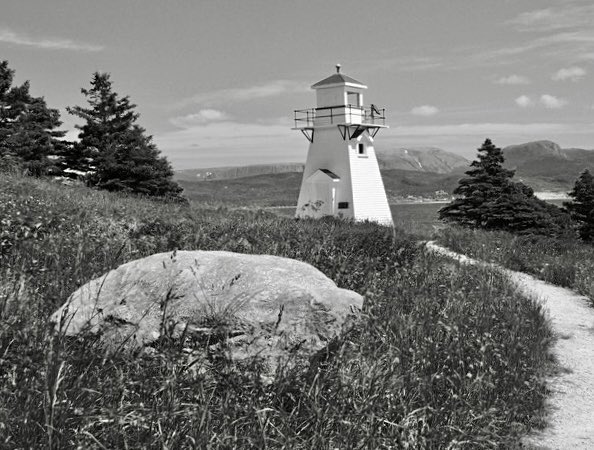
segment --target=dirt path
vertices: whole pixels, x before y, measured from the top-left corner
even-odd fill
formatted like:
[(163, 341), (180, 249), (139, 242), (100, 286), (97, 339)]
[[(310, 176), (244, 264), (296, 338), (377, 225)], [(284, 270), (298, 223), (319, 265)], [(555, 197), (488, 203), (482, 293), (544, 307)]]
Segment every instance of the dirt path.
[[(548, 400), (548, 426), (542, 431), (530, 435), (523, 441), (527, 448), (538, 449), (594, 449), (594, 311), (587, 298), (567, 289), (552, 285), (526, 274), (505, 269), (501, 269), (524, 295), (536, 299), (542, 303), (549, 316), (554, 332), (558, 339), (554, 343), (552, 350), (560, 366), (559, 372), (546, 380), (552, 393)], [(431, 251), (449, 256), (465, 264), (482, 264), (465, 256), (450, 251), (429, 241), (427, 248)]]

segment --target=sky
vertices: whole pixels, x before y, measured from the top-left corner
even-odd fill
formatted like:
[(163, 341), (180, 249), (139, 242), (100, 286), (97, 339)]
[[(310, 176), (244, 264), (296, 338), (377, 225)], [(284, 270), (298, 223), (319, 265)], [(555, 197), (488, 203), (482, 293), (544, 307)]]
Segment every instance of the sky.
[(553, 140), (563, 147), (594, 149), (594, 2), (587, 0), (182, 0), (167, 2), (160, 0), (0, 0), (0, 60), (8, 60), (18, 84), (30, 79), (32, 95), (45, 97), (48, 106), (59, 109), (68, 137), (75, 138), (81, 120), (66, 113), (66, 106), (86, 105), (80, 89), (89, 87), (93, 71), (110, 72), (114, 90), (137, 105), (140, 123), (176, 169), (305, 161), (309, 142), (293, 129), (293, 110), (315, 107), (315, 93), (309, 86), (334, 73), (338, 62), (344, 73), (368, 85), (363, 102), (385, 107), (389, 129), (379, 131), (374, 146), (383, 150), (405, 147), (438, 147), (472, 159), (486, 137), (500, 147), (541, 139)]

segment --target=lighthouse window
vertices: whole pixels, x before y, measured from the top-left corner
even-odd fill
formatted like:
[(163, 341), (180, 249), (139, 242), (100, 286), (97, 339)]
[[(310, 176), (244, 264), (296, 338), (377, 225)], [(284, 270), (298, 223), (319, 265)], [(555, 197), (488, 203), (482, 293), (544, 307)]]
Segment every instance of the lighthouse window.
[(358, 146), (358, 154), (360, 155), (364, 155), (366, 154), (365, 150), (365, 145), (363, 143), (359, 143)]
[(360, 94), (356, 92), (347, 92), (347, 103), (350, 105), (358, 107), (362, 105), (361, 104)]

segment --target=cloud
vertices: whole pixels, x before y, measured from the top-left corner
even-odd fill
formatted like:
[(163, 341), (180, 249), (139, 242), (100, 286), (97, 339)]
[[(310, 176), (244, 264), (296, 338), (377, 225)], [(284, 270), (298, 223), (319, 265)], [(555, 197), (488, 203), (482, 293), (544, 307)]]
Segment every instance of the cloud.
[(535, 134), (545, 135), (549, 133), (575, 133), (586, 131), (587, 126), (552, 123), (464, 123), (460, 124), (453, 124), (422, 126), (397, 126), (386, 130), (386, 134), (402, 136), (485, 136), (508, 135)]
[(394, 68), (401, 71), (419, 71), (435, 69), (444, 66), (443, 61), (440, 57), (430, 56), (417, 56), (415, 57), (402, 57), (392, 61)]
[(580, 67), (576, 66), (571, 66), (573, 67), (563, 68), (556, 72), (551, 78), (555, 81), (564, 81), (569, 80), (575, 82), (580, 80), (587, 74), (586, 70)]
[(563, 99), (547, 94), (543, 94), (540, 98), (540, 103), (548, 109), (559, 109), (563, 107), (567, 104), (567, 101)]
[(545, 139), (557, 142), (564, 148), (592, 148), (591, 144), (594, 138), (594, 132), (590, 123), (586, 122), (576, 123), (559, 123), (536, 122), (532, 123), (455, 123), (439, 125), (397, 126), (382, 131), (376, 140), (376, 147), (388, 150), (392, 148), (405, 147), (424, 147), (433, 146), (472, 158), (476, 157), (476, 149), (484, 142), (485, 138), (491, 138), (496, 145), (503, 148), (508, 145)]
[(185, 168), (256, 164), (270, 162), (304, 162), (309, 144), (302, 134), (290, 129), (290, 125), (285, 125), (270, 123), (242, 123), (230, 120), (224, 120), (198, 124), (194, 124), (185, 128), (154, 135), (154, 141), (163, 152), (169, 158), (176, 169)]
[[(175, 169), (268, 163), (293, 162), (305, 162), (309, 142), (298, 132), (290, 130), (290, 126), (281, 125), (257, 123), (241, 123), (233, 121), (217, 121), (154, 135), (154, 141), (172, 163)], [(416, 146), (437, 146), (448, 150), (473, 156), (478, 146), (488, 137), (492, 138), (497, 145), (502, 146), (546, 138), (558, 141), (562, 139), (565, 146), (589, 148), (582, 142), (592, 142), (593, 133), (591, 123), (453, 123), (440, 125), (395, 126), (382, 131), (376, 138), (376, 146), (388, 149), (407, 145)]]
[(386, 70), (402, 72), (408, 72), (432, 70), (444, 66), (444, 59), (440, 56), (414, 56), (398, 55), (397, 57), (391, 56), (387, 56), (382, 58), (372, 57), (366, 57), (359, 59), (353, 60), (354, 63), (364, 67), (370, 71), (381, 71)]
[(513, 19), (510, 20), (506, 23), (513, 25), (522, 30), (532, 30), (537, 29), (545, 24), (550, 25), (555, 15), (552, 8), (546, 8), (548, 9), (543, 9), (525, 12), (521, 13)]
[(527, 96), (525, 95), (521, 95), (515, 99), (515, 103), (520, 107), (523, 108), (527, 108), (533, 105), (533, 101)]
[[(594, 21), (594, 4), (579, 5), (569, 0), (557, 0), (562, 6), (525, 12), (504, 23), (512, 32), (505, 33), (512, 43), (507, 46), (495, 43), (487, 44), (479, 41), (451, 49), (447, 58), (440, 54), (441, 68), (451, 70), (465, 70), (480, 67), (499, 67), (512, 64), (516, 67), (527, 62), (527, 58), (537, 58), (548, 63), (552, 61), (564, 65), (574, 64), (581, 61), (594, 61), (594, 29), (591, 25)], [(492, 82), (500, 84), (529, 84), (530, 80), (517, 79), (511, 77), (491, 78)], [(519, 33), (531, 33), (526, 36), (515, 36)]]
[(517, 32), (534, 34), (535, 38), (523, 39), (516, 45), (501, 48), (481, 49), (471, 56), (471, 60), (484, 65), (489, 64), (494, 65), (521, 63), (525, 55), (535, 56), (547, 61), (559, 61), (565, 63), (590, 60), (594, 52), (594, 30), (591, 25), (594, 21), (594, 4), (581, 4), (571, 1), (559, 1), (560, 6), (523, 12), (504, 24)]
[(518, 32), (543, 33), (537, 38), (518, 46), (501, 50), (502, 55), (520, 54), (532, 51), (540, 51), (539, 56), (549, 60), (554, 59), (562, 61), (576, 61), (589, 60), (594, 50), (594, 30), (591, 25), (594, 21), (594, 4), (569, 1), (561, 1), (559, 6), (524, 12), (506, 23)]
[(514, 74), (511, 75), (502, 77), (501, 77), (495, 80), (494, 79), (495, 84), (508, 85), (523, 85), (530, 84), (530, 80), (527, 77)]
[(583, 5), (565, 3), (560, 7), (555, 7), (523, 12), (507, 23), (513, 26), (520, 31), (541, 32), (549, 32), (553, 30), (568, 29), (574, 29), (578, 27), (590, 27), (594, 18), (594, 5), (591, 4)]
[[(541, 105), (548, 109), (559, 109), (563, 107), (567, 104), (566, 100), (548, 94), (544, 94), (540, 97), (539, 101)], [(521, 95), (514, 100), (517, 105), (522, 108), (528, 108), (534, 106), (534, 102), (529, 96), (525, 95)]]
[(222, 103), (237, 102), (243, 102), (293, 93), (309, 92), (310, 88), (309, 84), (290, 80), (275, 80), (264, 84), (240, 88), (234, 88), (224, 89), (198, 94), (182, 101), (177, 103), (174, 107), (181, 107), (193, 104), (199, 104), (205, 106), (211, 106)]
[(178, 117), (171, 118), (169, 122), (179, 128), (190, 128), (193, 126), (203, 124), (210, 122), (230, 120), (230, 116), (225, 112), (214, 109), (202, 109), (197, 113), (193, 113)]
[(474, 60), (480, 63), (491, 62), (496, 62), (497, 64), (508, 63), (515, 63), (519, 62), (519, 57), (528, 53), (537, 52), (538, 55), (549, 60), (585, 60), (592, 56), (594, 49), (594, 29), (584, 29), (575, 31), (552, 34), (530, 40), (523, 44), (512, 47), (497, 48), (492, 50), (482, 51), (472, 56)]
[(35, 38), (22, 34), (17, 33), (7, 28), (0, 28), (0, 42), (41, 49), (50, 50), (68, 50), (73, 51), (96, 52), (103, 50), (103, 46), (96, 45), (80, 42), (76, 42), (68, 39), (50, 38)]
[(439, 111), (440, 110), (436, 107), (431, 105), (421, 105), (423, 106), (418, 106), (411, 109), (411, 114), (418, 116), (420, 116), (427, 117), (436, 115)]

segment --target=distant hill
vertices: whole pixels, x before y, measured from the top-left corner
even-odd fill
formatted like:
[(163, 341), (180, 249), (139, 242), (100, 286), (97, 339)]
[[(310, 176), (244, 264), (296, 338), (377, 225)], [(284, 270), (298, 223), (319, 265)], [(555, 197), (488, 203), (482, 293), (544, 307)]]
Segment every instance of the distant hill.
[[(381, 170), (393, 170), (393, 169), (444, 174), (463, 169), (468, 167), (469, 161), (458, 155), (436, 148), (428, 147), (426, 148), (401, 148), (390, 150), (377, 150), (377, 156), (379, 165)], [(174, 178), (179, 181), (206, 181), (235, 179), (260, 175), (288, 173), (292, 172), (301, 173), (304, 169), (304, 163), (280, 163), (278, 164), (269, 164), (193, 169), (176, 171)]]
[(543, 158), (560, 159), (567, 159), (567, 158), (560, 146), (552, 141), (543, 140), (508, 146), (503, 149), (504, 154), (507, 164), (511, 164), (515, 166), (520, 166), (532, 163)]
[(468, 167), (469, 161), (462, 156), (437, 148), (431, 147), (421, 148), (401, 148), (390, 150), (377, 150), (376, 152), (380, 169), (384, 170), (389, 169), (397, 169), (411, 171), (416, 171), (429, 172), (443, 174), (459, 171)]
[[(194, 200), (221, 203), (237, 206), (288, 206), (296, 204), (302, 178), (303, 164), (273, 164), (252, 166), (176, 171), (175, 178), (184, 187), (185, 195)], [(378, 151), (378, 158), (387, 195), (391, 204), (410, 197), (442, 198), (452, 192), (471, 163), (464, 158), (437, 148), (401, 148), (393, 150)], [(562, 149), (552, 141), (536, 141), (504, 148), (505, 165), (516, 170), (515, 180), (522, 181), (537, 191), (566, 192), (570, 190), (579, 174), (586, 168), (594, 169), (594, 150)]]
[(594, 170), (594, 150), (574, 149), (576, 148), (563, 149), (557, 144), (551, 141), (543, 140), (505, 147), (503, 150), (506, 166), (516, 170), (515, 178), (524, 182), (537, 190), (566, 191), (571, 189), (576, 179), (583, 170), (587, 168)]

